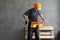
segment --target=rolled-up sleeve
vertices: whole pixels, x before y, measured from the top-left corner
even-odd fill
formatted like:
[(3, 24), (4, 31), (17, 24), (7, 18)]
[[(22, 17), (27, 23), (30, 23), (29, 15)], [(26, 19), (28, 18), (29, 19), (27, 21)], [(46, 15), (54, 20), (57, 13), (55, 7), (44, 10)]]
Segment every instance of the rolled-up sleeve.
[(41, 10), (38, 10), (38, 15), (42, 14), (41, 13)]
[(27, 10), (24, 14), (27, 16), (29, 16), (30, 10)]

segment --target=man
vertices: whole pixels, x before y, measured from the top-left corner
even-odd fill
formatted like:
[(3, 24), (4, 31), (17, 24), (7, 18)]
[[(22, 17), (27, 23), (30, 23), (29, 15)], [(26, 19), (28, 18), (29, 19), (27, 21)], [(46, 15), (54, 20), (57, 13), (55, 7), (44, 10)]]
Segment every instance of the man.
[(39, 35), (38, 30), (38, 26), (35, 28), (31, 28), (31, 23), (34, 22), (38, 22), (38, 14), (40, 16), (43, 21), (44, 21), (43, 15), (41, 13), (41, 4), (38, 2), (37, 1), (34, 5), (34, 7), (26, 11), (23, 15), (23, 16), (26, 22), (27, 20), (28, 24), (28, 40), (32, 40), (32, 34), (34, 31), (36, 40), (39, 40)]

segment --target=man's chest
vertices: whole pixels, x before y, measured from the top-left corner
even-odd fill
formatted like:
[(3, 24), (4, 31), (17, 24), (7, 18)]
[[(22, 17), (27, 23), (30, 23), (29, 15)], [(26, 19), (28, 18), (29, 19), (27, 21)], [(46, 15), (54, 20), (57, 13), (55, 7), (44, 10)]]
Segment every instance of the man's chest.
[(30, 16), (38, 16), (38, 11), (31, 11), (30, 14)]

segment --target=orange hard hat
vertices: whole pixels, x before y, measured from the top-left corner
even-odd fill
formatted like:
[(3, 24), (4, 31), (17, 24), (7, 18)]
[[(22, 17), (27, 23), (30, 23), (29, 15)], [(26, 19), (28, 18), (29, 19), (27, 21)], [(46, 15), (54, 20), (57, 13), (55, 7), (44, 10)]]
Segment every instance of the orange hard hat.
[(39, 9), (40, 8), (41, 10), (41, 4), (38, 2), (37, 1), (34, 5), (35, 8)]

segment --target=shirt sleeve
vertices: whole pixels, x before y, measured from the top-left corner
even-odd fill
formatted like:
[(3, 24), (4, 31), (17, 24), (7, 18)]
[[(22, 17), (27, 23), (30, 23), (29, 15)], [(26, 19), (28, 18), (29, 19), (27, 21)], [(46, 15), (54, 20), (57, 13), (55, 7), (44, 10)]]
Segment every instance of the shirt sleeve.
[(42, 14), (41, 13), (41, 10), (38, 10), (38, 15)]
[(27, 16), (29, 16), (30, 10), (27, 10), (24, 14)]

